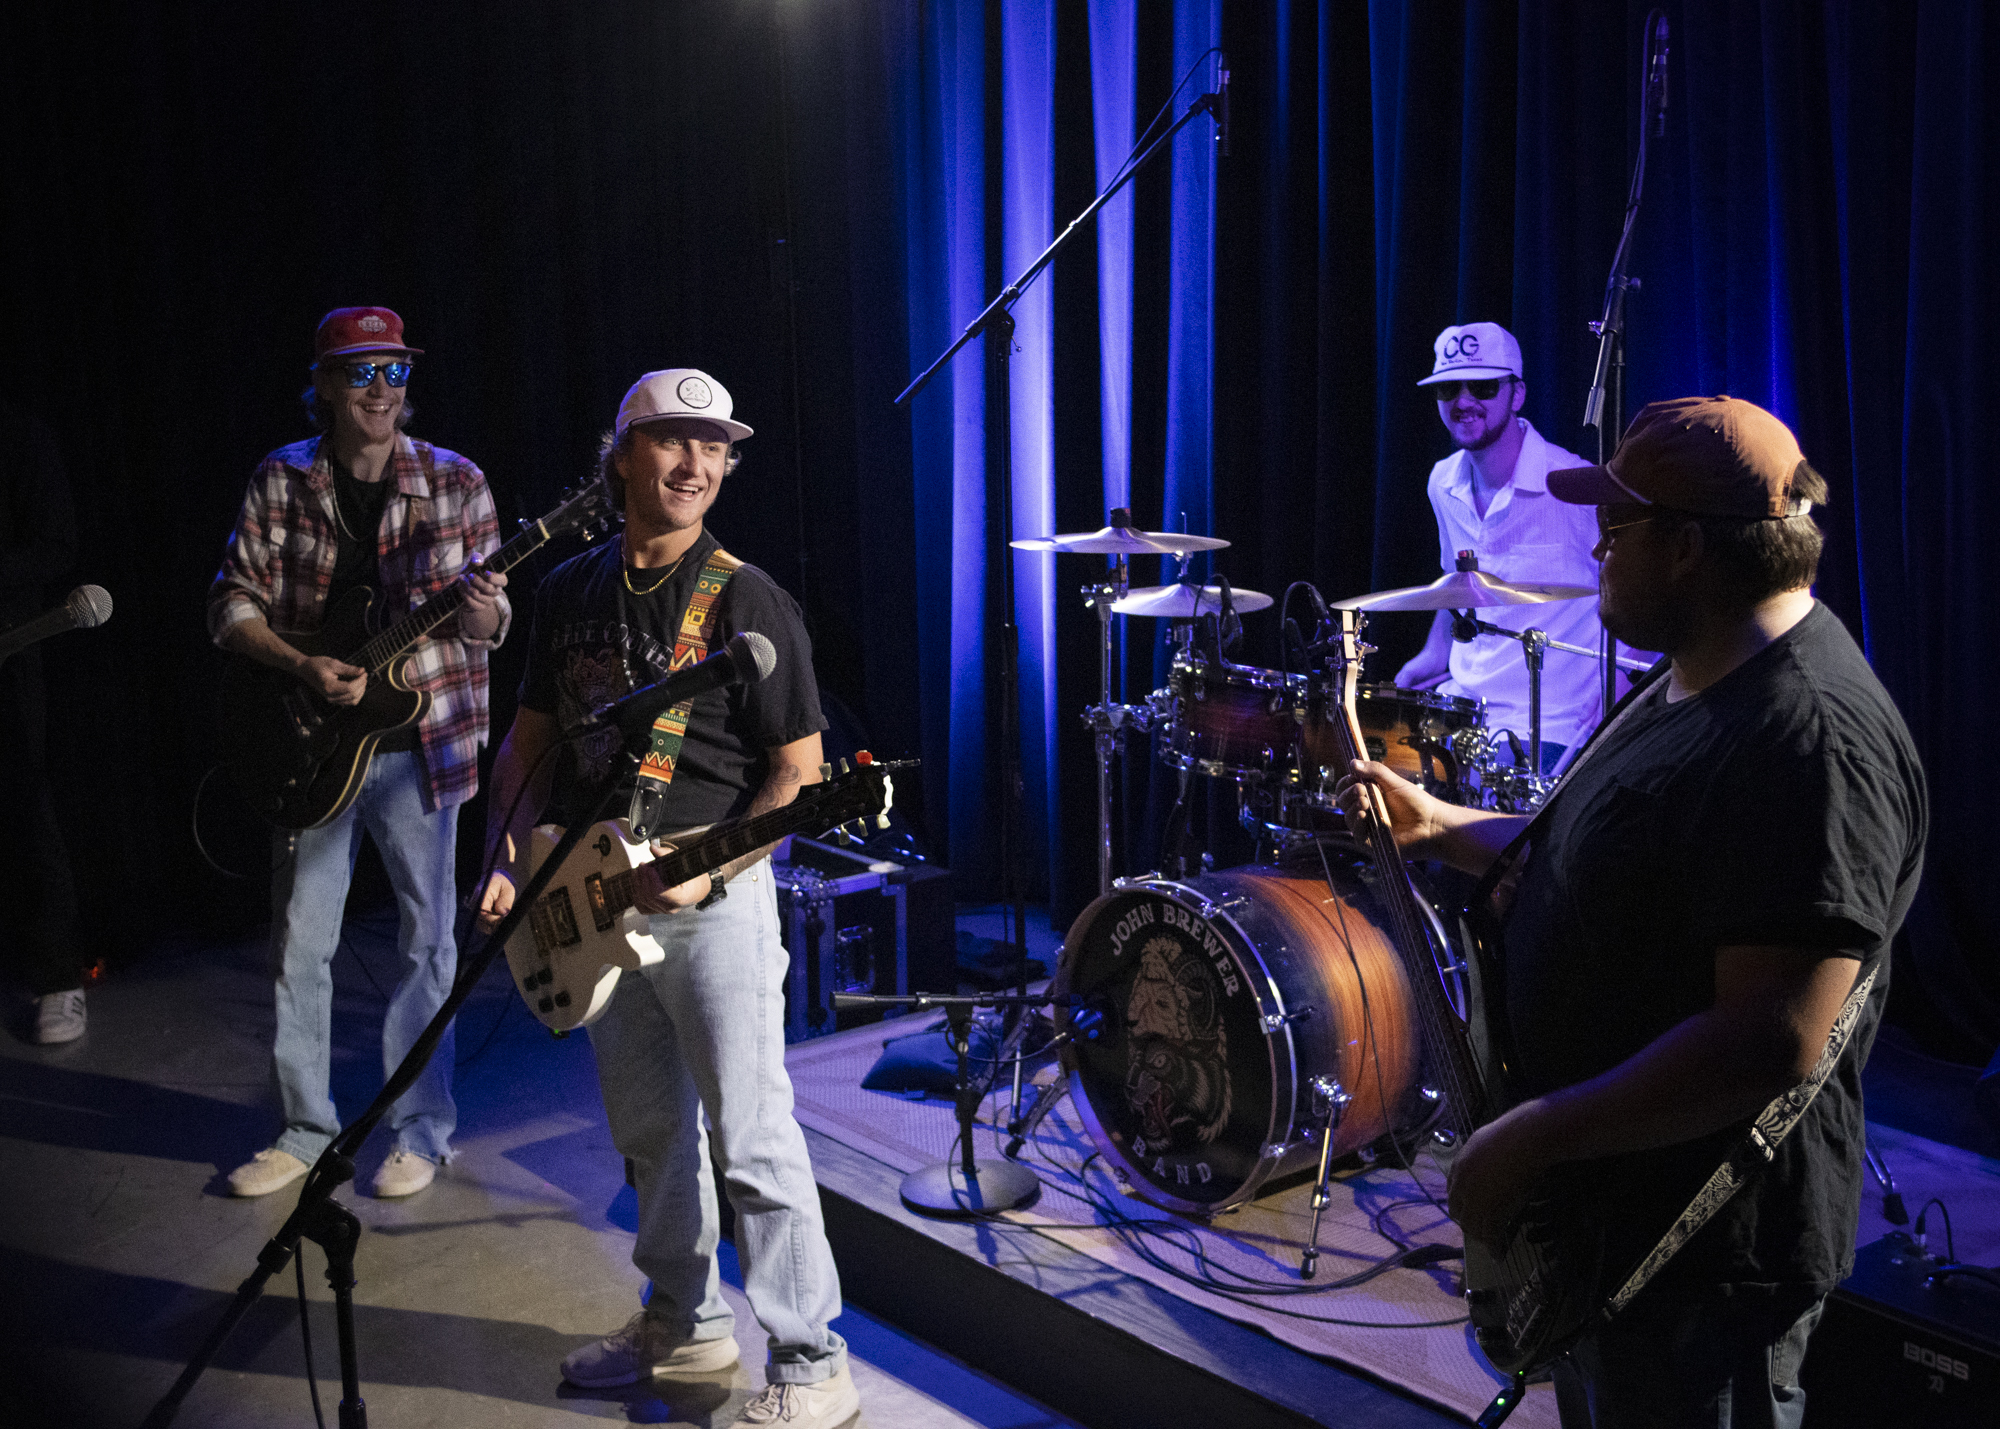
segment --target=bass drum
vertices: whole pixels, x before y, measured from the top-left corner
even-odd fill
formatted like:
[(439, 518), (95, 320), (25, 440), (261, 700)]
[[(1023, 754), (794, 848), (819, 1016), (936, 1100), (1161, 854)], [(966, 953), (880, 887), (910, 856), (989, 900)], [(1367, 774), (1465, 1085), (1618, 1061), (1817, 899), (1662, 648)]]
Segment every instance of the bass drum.
[(1087, 1130), (1104, 1157), (1140, 1198), (1178, 1213), (1203, 1217), (1246, 1202), (1272, 1177), (1315, 1166), (1331, 1091), (1350, 1097), (1335, 1131), (1333, 1155), (1342, 1156), (1420, 1120), (1420, 1037), (1408, 981), (1361, 868), (1334, 863), (1333, 883), (1274, 867), (1250, 867), (1174, 881), (1138, 879), (1092, 902), (1068, 930), (1055, 987), (1083, 1000), (1058, 1012), (1062, 1061)]

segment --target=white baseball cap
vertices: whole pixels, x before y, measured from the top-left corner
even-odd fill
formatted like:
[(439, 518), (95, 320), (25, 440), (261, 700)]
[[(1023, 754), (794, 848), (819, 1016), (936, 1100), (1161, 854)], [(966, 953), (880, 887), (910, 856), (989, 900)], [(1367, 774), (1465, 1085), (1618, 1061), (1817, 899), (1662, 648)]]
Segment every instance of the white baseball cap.
[(1507, 330), (1492, 322), (1476, 322), (1447, 328), (1434, 341), (1435, 362), (1432, 374), (1420, 380), (1419, 385), (1466, 379), (1494, 378), (1523, 375), (1520, 349), (1515, 339)]
[(732, 442), (753, 436), (753, 429), (731, 418), (733, 404), (729, 392), (719, 382), (699, 369), (666, 369), (645, 374), (625, 393), (616, 418), (615, 435), (621, 437), (632, 424), (672, 418), (686, 418), (707, 422), (724, 431)]

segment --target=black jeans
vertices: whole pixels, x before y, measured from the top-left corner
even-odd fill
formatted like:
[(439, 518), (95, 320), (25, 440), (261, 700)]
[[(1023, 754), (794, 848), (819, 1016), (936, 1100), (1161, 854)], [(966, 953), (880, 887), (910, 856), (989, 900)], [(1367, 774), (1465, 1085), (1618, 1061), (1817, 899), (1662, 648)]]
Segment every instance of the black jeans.
[(1554, 1370), (1562, 1429), (1800, 1429), (1806, 1399), (1798, 1380), (1810, 1334), (1820, 1318), (1824, 1298), (1799, 1294), (1716, 1294), (1645, 1305), (1643, 1294), (1624, 1315), (1585, 1339)]

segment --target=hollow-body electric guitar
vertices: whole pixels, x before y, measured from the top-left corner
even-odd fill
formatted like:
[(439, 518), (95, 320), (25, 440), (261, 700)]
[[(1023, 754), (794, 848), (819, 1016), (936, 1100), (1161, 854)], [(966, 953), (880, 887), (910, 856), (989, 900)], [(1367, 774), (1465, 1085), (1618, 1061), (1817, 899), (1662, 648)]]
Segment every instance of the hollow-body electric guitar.
[[(322, 826), (343, 812), (358, 793), (381, 738), (420, 720), (431, 706), (431, 694), (408, 684), (408, 657), (418, 642), (461, 610), (468, 586), (457, 581), (382, 632), (370, 633), (371, 590), (358, 589), (339, 600), (314, 632), (276, 632), (308, 657), (329, 655), (368, 672), (362, 700), (351, 706), (334, 706), (290, 674), (240, 656), (231, 659), (222, 687), (221, 720), (231, 753), (230, 768), (236, 788), (255, 813), (282, 828), (301, 830)], [(486, 569), (503, 574), (557, 535), (603, 522), (609, 507), (595, 485), (571, 496), (542, 520), (522, 523), (522, 530), (484, 562)]]
[[(707, 830), (682, 847), (655, 858), (646, 842), (632, 839), (624, 819), (606, 821), (591, 827), (507, 941), (506, 951), (514, 982), (529, 1007), (542, 1022), (561, 1033), (589, 1023), (603, 1012), (621, 975), (661, 960), (662, 950), (649, 931), (649, 916), (633, 907), (638, 869), (651, 863), (664, 887), (671, 888), (789, 835), (840, 829), (850, 821), (871, 819), (884, 828), (893, 798), (892, 770), (910, 767), (913, 761), (876, 762), (864, 751), (835, 778), (803, 788), (795, 799), (782, 807)], [(529, 872), (539, 869), (562, 835), (553, 825), (534, 829), (528, 853)]]

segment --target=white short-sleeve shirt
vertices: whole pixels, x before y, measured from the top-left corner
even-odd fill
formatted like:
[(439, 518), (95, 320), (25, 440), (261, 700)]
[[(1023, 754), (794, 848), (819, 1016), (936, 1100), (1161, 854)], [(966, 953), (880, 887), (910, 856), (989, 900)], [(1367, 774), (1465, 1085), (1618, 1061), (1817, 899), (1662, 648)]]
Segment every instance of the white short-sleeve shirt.
[[(1441, 570), (1453, 571), (1459, 551), (1475, 551), (1482, 571), (1508, 581), (1598, 586), (1598, 563), (1591, 554), (1597, 539), (1594, 508), (1561, 502), (1547, 492), (1547, 472), (1593, 464), (1544, 440), (1526, 420), (1517, 416), (1524, 438), (1511, 481), (1494, 496), (1483, 519), (1473, 505), (1473, 470), (1469, 455), (1461, 450), (1435, 464), (1428, 478), (1428, 494), (1439, 528)], [(1489, 730), (1513, 730), (1526, 745), (1529, 735), (1529, 682), (1522, 644), (1502, 636), (1482, 634), (1470, 642), (1453, 642), (1442, 692), (1486, 700)], [(1598, 661), (1551, 648), (1545, 653), (1542, 689), (1543, 741), (1574, 746), (1598, 722), (1601, 699)], [(1596, 596), (1563, 602), (1485, 608), (1476, 613), (1489, 623), (1515, 630), (1538, 628), (1557, 640), (1597, 651), (1601, 633)]]

